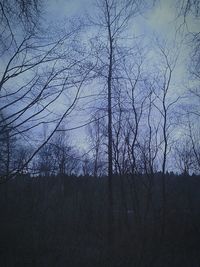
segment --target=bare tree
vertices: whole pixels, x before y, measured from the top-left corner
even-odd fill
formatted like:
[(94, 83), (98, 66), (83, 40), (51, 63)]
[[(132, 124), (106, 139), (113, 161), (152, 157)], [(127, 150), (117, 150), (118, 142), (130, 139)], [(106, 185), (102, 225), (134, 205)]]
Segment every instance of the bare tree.
[(178, 10), (178, 14), (179, 16), (183, 16), (184, 22), (186, 22), (187, 18), (187, 16), (191, 14), (195, 16), (195, 17), (199, 17), (199, 10), (200, 6), (199, 8), (200, 1), (198, 0), (177, 0), (176, 3)]
[[(189, 118), (188, 123), (189, 131), (188, 135), (191, 143), (191, 148), (193, 152), (193, 156), (194, 160), (193, 163), (194, 171), (195, 169), (198, 173), (200, 169), (200, 153), (199, 136), (199, 127), (194, 127), (194, 122), (192, 123)], [(196, 120), (195, 123), (196, 125)]]
[(5, 118), (2, 112), (0, 114), (0, 119), (4, 121), (4, 123), (1, 122), (0, 125), (0, 131), (4, 128), (5, 130), (3, 134), (1, 134), (0, 139), (1, 148), (0, 157), (0, 163), (1, 169), (0, 176), (6, 176), (7, 180), (8, 178), (8, 176), (12, 169), (11, 163), (13, 159), (12, 160), (13, 152), (12, 154), (13, 146), (14, 144), (15, 146), (15, 139), (10, 137), (10, 132), (11, 132), (9, 127), (7, 127), (6, 122), (4, 119)]
[(56, 170), (56, 174), (64, 176), (65, 175), (69, 175), (78, 174), (79, 170), (80, 160), (79, 154), (75, 149), (73, 145), (71, 144), (70, 137), (69, 133), (65, 131), (65, 127), (61, 126), (57, 132), (55, 134), (49, 144), (52, 148), (53, 152), (53, 157), (55, 160)]
[[(110, 221), (109, 225), (111, 226), (109, 231), (110, 235), (113, 227), (113, 193), (112, 189), (113, 171), (113, 149), (112, 114), (113, 112), (112, 99), (114, 91), (114, 80), (117, 75), (113, 74), (116, 72), (118, 59), (120, 56), (118, 53), (118, 48), (120, 44), (120, 39), (126, 31), (128, 23), (133, 16), (137, 14), (139, 10), (137, 1), (124, 0), (124, 1), (99, 0), (97, 3), (98, 10), (98, 14), (97, 18), (94, 23), (99, 26), (100, 30), (102, 33), (101, 40), (97, 37), (98, 43), (98, 47), (101, 47), (101, 54), (98, 52), (98, 56), (101, 63), (101, 67), (98, 68), (98, 72), (100, 76), (106, 79), (107, 101), (108, 127), (108, 174), (109, 180), (108, 185), (109, 203), (110, 209), (109, 211)], [(105, 55), (106, 58), (103, 58), (102, 55)]]
[(154, 93), (158, 101), (153, 103), (153, 104), (160, 114), (161, 122), (161, 129), (162, 143), (161, 147), (162, 153), (161, 151), (162, 157), (161, 161), (162, 179), (162, 212), (161, 235), (161, 240), (165, 235), (166, 211), (166, 180), (165, 176), (167, 164), (167, 157), (171, 149), (170, 145), (170, 141), (171, 133), (173, 129), (173, 118), (172, 111), (175, 105), (179, 100), (181, 96), (173, 97), (175, 98), (170, 97), (170, 91), (172, 80), (172, 75), (175, 69), (177, 63), (178, 55), (177, 51), (175, 49), (172, 56), (172, 53), (170, 53), (170, 49), (166, 47), (166, 44), (162, 45), (158, 43), (158, 47), (160, 52), (162, 65), (160, 71), (160, 76), (156, 78), (157, 82), (158, 91), (154, 90)]
[(200, 1), (198, 0), (176, 0), (175, 3), (177, 10), (177, 18), (175, 18), (181, 20), (178, 24), (178, 30), (183, 30), (183, 32), (188, 42), (190, 47), (191, 47), (191, 59), (189, 62), (189, 71), (193, 76), (194, 78), (199, 80), (200, 78), (200, 52), (199, 54), (200, 48), (200, 34), (199, 29), (195, 30), (190, 27), (190, 22), (191, 18), (198, 24), (199, 24), (200, 18)]
[(180, 143), (176, 145), (175, 150), (175, 157), (177, 164), (179, 170), (180, 170), (182, 174), (189, 175), (191, 170), (192, 170), (193, 160), (193, 156), (192, 147), (189, 141), (190, 140), (182, 140), (178, 142)]
[(43, 146), (41, 150), (39, 151), (37, 159), (38, 165), (38, 170), (41, 176), (49, 177), (49, 176), (57, 174), (56, 173), (56, 162), (55, 158), (53, 154), (53, 148), (50, 143), (49, 145), (47, 142), (47, 144)]
[[(50, 33), (44, 37), (44, 33), (23, 30), (19, 38), (18, 35), (18, 29), (13, 28), (12, 33), (15, 38), (14, 44), (12, 44), (7, 47), (2, 47), (0, 58), (2, 68), (0, 80), (0, 100), (1, 98), (0, 111), (6, 115), (0, 118), (2, 124), (0, 135), (3, 136), (9, 127), (9, 138), (17, 138), (21, 137), (27, 142), (32, 141), (35, 148), (31, 156), (25, 164), (28, 164), (37, 153), (51, 138), (67, 115), (72, 112), (78, 99), (81, 88), (89, 73), (91, 68), (83, 66), (83, 62), (87, 66), (86, 57), (78, 44), (78, 33), (81, 25), (71, 26), (68, 32), (50, 35)], [(53, 125), (52, 131), (43, 143), (30, 138), (33, 132), (36, 133), (44, 123)], [(65, 106), (61, 112), (55, 108), (57, 103), (61, 101), (65, 102)]]
[(17, 0), (16, 1), (12, 0), (7, 1), (5, 0), (0, 0), (0, 13), (1, 27), (0, 34), (1, 32), (0, 43), (0, 48), (9, 48), (16, 45), (17, 40), (16, 33), (16, 29), (20, 29), (25, 32), (33, 32), (39, 28), (40, 13), (42, 12), (42, 6), (45, 2), (42, 0), (29, 0), (31, 1)]
[(93, 117), (93, 123), (91, 123), (88, 127), (89, 136), (89, 140), (91, 147), (91, 151), (93, 155), (94, 166), (94, 170), (93, 173), (94, 177), (98, 177), (103, 175), (104, 173), (105, 175), (105, 161), (106, 163), (105, 156), (105, 149), (107, 148), (105, 145), (105, 141), (106, 137), (104, 134), (104, 129), (103, 131), (105, 120), (104, 122), (105, 119), (103, 115), (102, 116), (100, 111), (97, 115), (96, 113)]

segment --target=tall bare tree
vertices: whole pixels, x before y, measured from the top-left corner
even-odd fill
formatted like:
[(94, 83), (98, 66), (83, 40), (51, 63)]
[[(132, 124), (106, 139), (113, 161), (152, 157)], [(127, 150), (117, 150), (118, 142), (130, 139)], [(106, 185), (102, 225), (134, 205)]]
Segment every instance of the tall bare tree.
[(166, 211), (166, 177), (165, 177), (167, 165), (167, 158), (170, 151), (171, 150), (170, 143), (171, 134), (174, 128), (172, 112), (176, 103), (180, 100), (180, 96), (176, 96), (172, 97), (171, 92), (170, 94), (173, 77), (179, 54), (175, 48), (173, 54), (165, 42), (162, 46), (158, 41), (158, 48), (161, 58), (161, 65), (159, 77), (157, 75), (157, 89), (159, 90), (154, 90), (154, 93), (157, 99), (157, 102), (154, 102), (154, 106), (160, 114), (161, 122), (161, 134), (162, 138), (161, 151), (161, 159), (162, 181), (162, 212), (161, 235), (161, 239), (165, 237)]
[(98, 42), (98, 47), (100, 47), (102, 51), (98, 55), (101, 66), (98, 70), (98, 74), (106, 80), (107, 100), (108, 127), (108, 180), (109, 178), (108, 184), (109, 204), (110, 208), (109, 212), (110, 220), (110, 232), (113, 225), (113, 191), (112, 187), (113, 179), (113, 143), (112, 120), (113, 106), (112, 101), (114, 90), (114, 82), (117, 77), (117, 63), (121, 55), (119, 55), (118, 50), (121, 43), (121, 38), (125, 37), (128, 24), (131, 18), (138, 13), (139, 9), (138, 1), (126, 0), (120, 1), (114, 0), (98, 0), (97, 3), (98, 13), (97, 18), (94, 23), (99, 26), (101, 34), (101, 38), (97, 38)]

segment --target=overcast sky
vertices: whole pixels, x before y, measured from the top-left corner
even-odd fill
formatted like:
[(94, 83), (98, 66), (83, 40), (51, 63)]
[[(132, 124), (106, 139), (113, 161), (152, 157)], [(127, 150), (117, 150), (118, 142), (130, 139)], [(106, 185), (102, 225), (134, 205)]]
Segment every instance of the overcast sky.
[[(179, 33), (184, 30), (193, 32), (198, 31), (200, 27), (199, 21), (194, 20), (193, 16), (188, 16), (187, 21), (187, 29), (182, 26), (181, 31), (177, 32), (177, 28), (181, 25), (181, 19), (177, 19), (177, 11), (175, 7), (175, 0), (161, 0), (157, 1), (154, 7), (148, 9), (139, 16), (135, 18), (130, 29), (130, 37), (134, 35), (137, 36), (143, 36), (145, 41), (153, 46), (153, 42), (155, 41), (155, 36), (166, 40), (170, 43), (172, 41), (176, 38), (177, 42), (182, 42), (181, 52), (181, 56), (182, 60), (180, 65), (177, 69), (180, 75), (185, 75), (184, 70), (184, 64), (183, 60), (187, 59), (188, 55), (188, 46), (183, 44), (182, 40), (180, 39), (184, 37)], [(63, 20), (64, 18), (81, 17), (85, 17), (86, 12), (91, 15), (93, 15), (95, 8), (95, 0), (49, 0), (46, 2), (45, 15), (47, 22), (54, 22), (58, 20)]]
[[(180, 20), (176, 20), (177, 13), (175, 7), (175, 0), (161, 0), (157, 1), (153, 8), (148, 10), (142, 14), (143, 18), (143, 22), (140, 17), (139, 24), (136, 20), (136, 25), (132, 25), (137, 28), (137, 31), (142, 33), (151, 34), (152, 31), (156, 31), (157, 33), (161, 34), (166, 37), (172, 37), (177, 27), (176, 23), (180, 24)], [(61, 19), (65, 17), (80, 16), (84, 16), (84, 13), (87, 12), (91, 15), (94, 11), (95, 5), (96, 0), (48, 0), (46, 3), (46, 16), (51, 22), (57, 19)], [(188, 26), (190, 31), (198, 30), (200, 25), (197, 23), (195, 21), (192, 17), (188, 17)]]
[[(186, 75), (188, 55), (190, 51), (187, 45), (182, 41), (183, 35), (179, 34), (184, 30), (191, 31), (191, 32), (196, 31), (200, 28), (199, 22), (198, 24), (191, 15), (187, 19), (187, 29), (183, 27), (180, 31), (177, 31), (178, 26), (181, 24), (181, 20), (176, 18), (177, 14), (177, 10), (175, 8), (174, 0), (161, 0), (156, 2), (155, 6), (146, 10), (146, 11), (134, 19), (130, 28), (130, 37), (135, 36), (142, 36), (144, 42), (149, 45), (150, 48), (149, 55), (152, 61), (155, 60), (155, 65), (157, 61), (157, 51), (154, 47), (155, 39), (166, 40), (169, 46), (172, 44), (175, 39), (177, 44), (178, 43), (180, 51), (179, 59), (174, 75), (176, 78), (172, 84), (173, 90), (173, 94), (183, 94), (186, 89), (188, 80)], [(92, 16), (94, 13), (96, 0), (46, 0), (45, 15), (46, 23), (55, 23), (66, 18), (76, 18), (80, 17), (85, 18), (87, 13)], [(78, 120), (77, 125), (83, 121), (86, 115), (79, 113), (77, 118), (73, 122), (72, 128), (76, 123)], [(80, 146), (84, 143), (80, 135), (80, 128), (78, 131), (79, 136), (78, 140)]]

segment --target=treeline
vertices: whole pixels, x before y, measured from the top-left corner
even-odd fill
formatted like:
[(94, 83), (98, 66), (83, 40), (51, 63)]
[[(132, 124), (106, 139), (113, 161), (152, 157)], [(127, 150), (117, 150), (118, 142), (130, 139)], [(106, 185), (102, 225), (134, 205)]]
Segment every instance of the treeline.
[(177, 266), (188, 267), (200, 265), (200, 247), (199, 243), (200, 237), (199, 229), (200, 221), (200, 176), (175, 175), (171, 173), (166, 175), (166, 196), (165, 233), (162, 232), (162, 174), (156, 173), (152, 178), (144, 175), (115, 176), (113, 184), (113, 242), (111, 247), (108, 237), (109, 230), (108, 216), (109, 208), (108, 189), (107, 185), (108, 181), (107, 177), (98, 178), (86, 176), (57, 176), (32, 178), (24, 174), (0, 186), (0, 212), (1, 216), (0, 223), (0, 265), (4, 267), (16, 266), (35, 266), (39, 267), (64, 266), (107, 266), (111, 267), (124, 266), (154, 266), (173, 267)]
[[(47, 143), (41, 147), (30, 161), (35, 148), (33, 143), (25, 144), (21, 138), (14, 138), (9, 136), (9, 129), (0, 139), (0, 184), (17, 177), (18, 174), (29, 174), (34, 177), (39, 176), (47, 177), (54, 175), (77, 175), (101, 177), (107, 175), (108, 171), (107, 146), (107, 135), (105, 131), (106, 123), (97, 118), (94, 122), (89, 125), (87, 130), (88, 136), (85, 145), (87, 144), (89, 148), (85, 152), (71, 141), (75, 141), (72, 135), (66, 132), (64, 126), (60, 127), (59, 129)], [(199, 174), (200, 163), (199, 158), (200, 148), (198, 138), (198, 132), (194, 132), (190, 129), (189, 135), (184, 139), (171, 140), (170, 149), (164, 153), (163, 140), (158, 144), (159, 137), (157, 132), (155, 137), (150, 127), (148, 131), (140, 135), (138, 131), (135, 135), (136, 128), (132, 128), (131, 124), (125, 119), (120, 121), (114, 127), (115, 133), (112, 140), (113, 154), (112, 162), (114, 175), (131, 175), (135, 174), (139, 175), (144, 174), (151, 176), (160, 171), (163, 173), (173, 171), (179, 174), (187, 174), (185, 175)], [(40, 134), (42, 139), (46, 134), (47, 129), (44, 128)], [(148, 130), (148, 127), (141, 125), (141, 131)], [(0, 130), (4, 127), (0, 125)], [(156, 139), (153, 141), (154, 136)]]

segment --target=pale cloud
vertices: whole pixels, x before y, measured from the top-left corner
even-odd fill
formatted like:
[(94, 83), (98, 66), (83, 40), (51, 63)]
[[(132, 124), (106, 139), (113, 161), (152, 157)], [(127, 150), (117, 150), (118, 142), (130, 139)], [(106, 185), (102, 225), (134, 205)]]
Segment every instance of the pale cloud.
[(91, 3), (95, 1), (89, 0), (49, 0), (47, 6), (46, 14), (48, 18), (48, 19), (53, 20), (61, 19), (65, 17), (68, 17), (79, 16), (83, 15), (86, 10), (90, 9)]
[(171, 1), (160, 1), (160, 2), (155, 8), (150, 11), (147, 18), (148, 22), (148, 25), (151, 30), (152, 31), (158, 33), (166, 38), (171, 38), (175, 35), (176, 29), (176, 19), (175, 21), (176, 16), (176, 12), (175, 7), (172, 6)]

